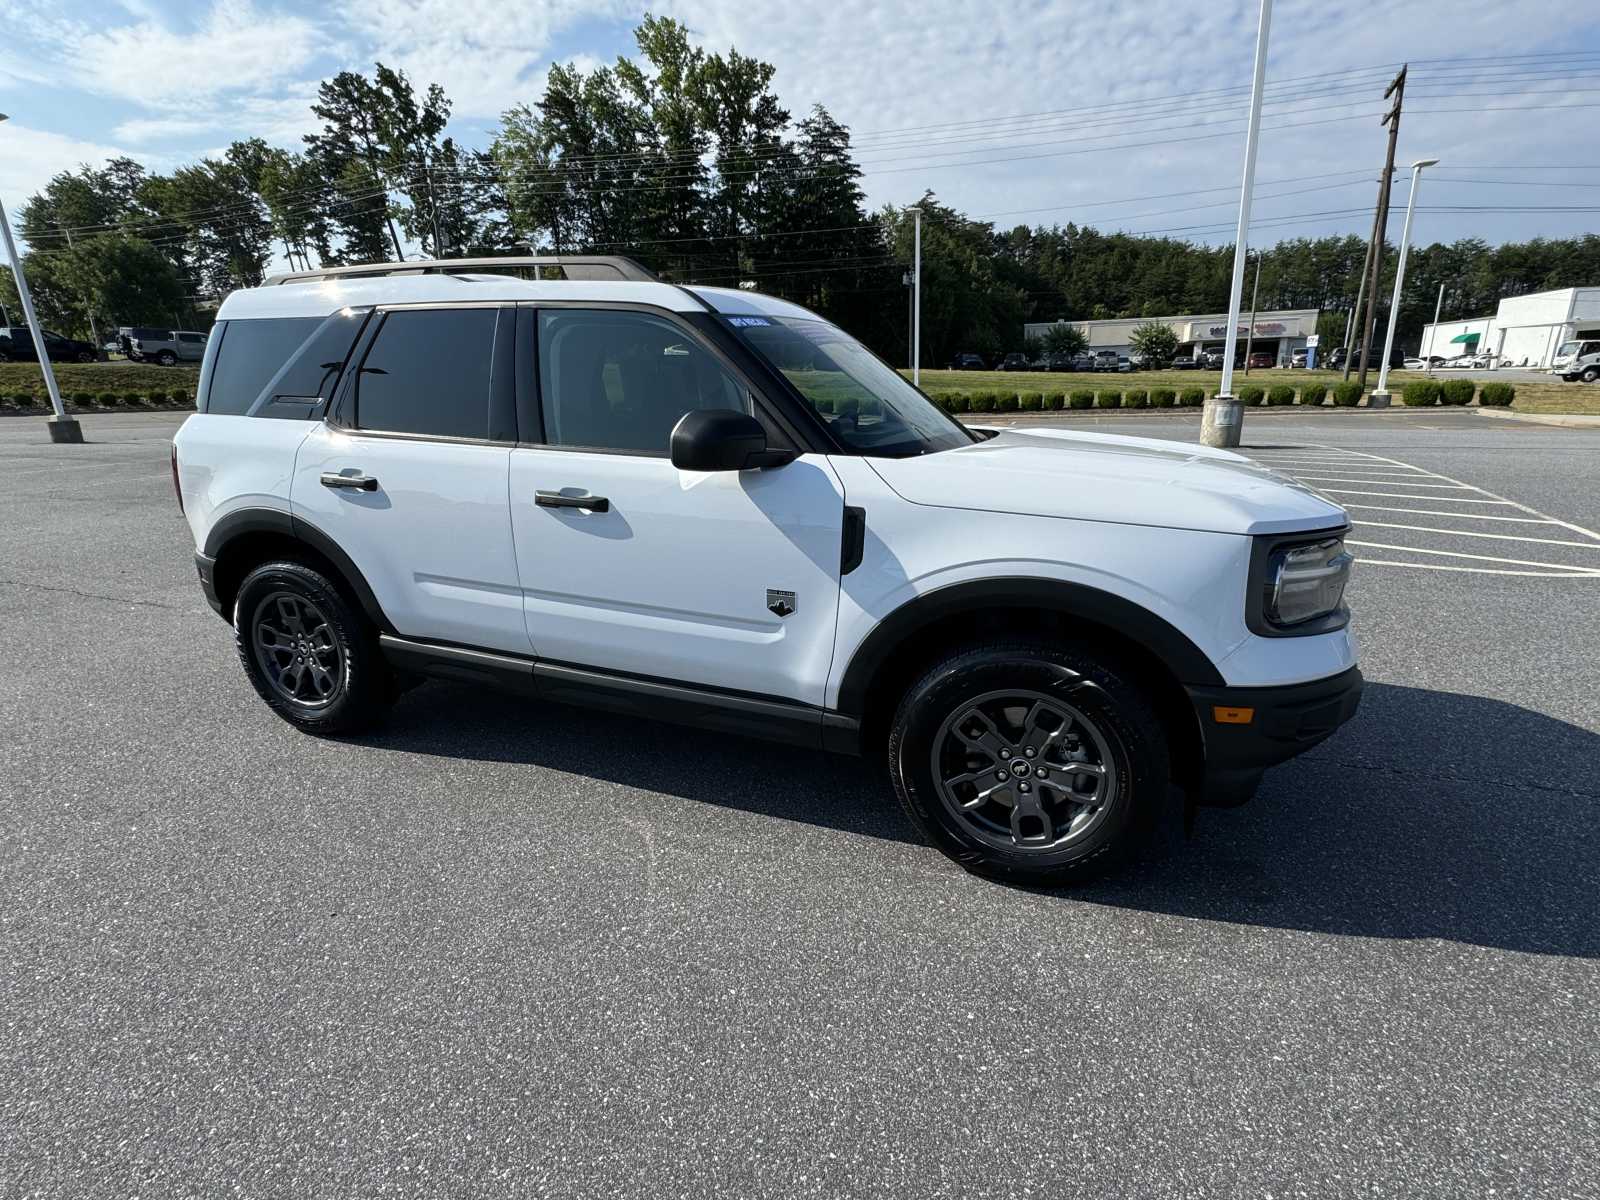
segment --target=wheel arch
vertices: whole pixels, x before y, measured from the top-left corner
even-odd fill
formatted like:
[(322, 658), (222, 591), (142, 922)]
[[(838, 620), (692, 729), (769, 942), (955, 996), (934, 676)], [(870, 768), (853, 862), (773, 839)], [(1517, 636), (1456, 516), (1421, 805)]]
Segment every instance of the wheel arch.
[(1180, 784), (1189, 785), (1203, 768), (1203, 740), (1184, 685), (1220, 686), (1225, 682), (1210, 658), (1187, 635), (1160, 616), (1129, 599), (1089, 586), (1063, 581), (1018, 577), (967, 582), (939, 589), (910, 600), (881, 621), (854, 652), (840, 682), (836, 711), (860, 722), (861, 745), (874, 745), (885, 736), (901, 695), (937, 656), (959, 642), (1005, 633), (1086, 642), (1110, 656), (1147, 686), (1171, 735), (1174, 770)]
[(300, 561), (324, 571), (382, 632), (393, 632), (393, 627), (360, 570), (334, 539), (314, 525), (279, 509), (252, 508), (233, 511), (216, 523), (207, 535), (203, 553), (215, 563), (212, 569), (213, 587), (224, 618), (228, 619), (240, 583), (253, 567), (279, 557)]

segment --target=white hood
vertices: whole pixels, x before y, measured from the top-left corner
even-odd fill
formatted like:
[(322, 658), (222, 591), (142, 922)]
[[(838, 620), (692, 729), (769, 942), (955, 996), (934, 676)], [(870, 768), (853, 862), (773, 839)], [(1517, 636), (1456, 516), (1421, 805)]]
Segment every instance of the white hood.
[(1347, 523), (1346, 511), (1317, 493), (1237, 454), (1184, 443), (1106, 434), (1046, 429), (1004, 430), (990, 440), (923, 457), (868, 460), (885, 482), (904, 499), (922, 505), (1090, 520), (1234, 534), (1285, 533), (1336, 527)]

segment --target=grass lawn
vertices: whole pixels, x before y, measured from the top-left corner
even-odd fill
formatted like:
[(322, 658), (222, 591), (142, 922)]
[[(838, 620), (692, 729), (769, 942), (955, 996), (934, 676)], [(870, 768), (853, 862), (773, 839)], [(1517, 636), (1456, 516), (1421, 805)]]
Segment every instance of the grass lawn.
[[(52, 364), (64, 400), (70, 405), (75, 394), (97, 395), (104, 393), (148, 395), (154, 393), (186, 392), (192, 397), (197, 387), (199, 372), (198, 365), (180, 365), (168, 367), (119, 361), (107, 363), (75, 364)], [(0, 398), (10, 398), (20, 394), (32, 395), (39, 403), (48, 404), (48, 396), (41, 371), (37, 363), (0, 363)]]
[[(1155, 371), (1127, 373), (1068, 373), (926, 370), (921, 373), (921, 389), (933, 396), (954, 392), (1016, 392), (1126, 391), (1168, 388), (1181, 393), (1184, 388), (1200, 387), (1210, 396), (1220, 387), (1220, 372), (1198, 371)], [(1513, 410), (1553, 413), (1600, 413), (1600, 385), (1569, 384), (1553, 378), (1548, 382), (1516, 382)], [(1322, 383), (1330, 390), (1344, 379), (1340, 371), (1270, 369), (1234, 372), (1234, 392), (1250, 384), (1267, 389), (1281, 384), (1299, 390), (1309, 384)], [(1405, 382), (1426, 377), (1420, 372), (1391, 370), (1389, 382), (1396, 407)], [(1371, 371), (1368, 380), (1369, 391), (1376, 386), (1377, 372)], [(1443, 372), (1434, 374), (1435, 381), (1449, 379), (1451, 374)], [(1479, 387), (1488, 380), (1475, 380)]]

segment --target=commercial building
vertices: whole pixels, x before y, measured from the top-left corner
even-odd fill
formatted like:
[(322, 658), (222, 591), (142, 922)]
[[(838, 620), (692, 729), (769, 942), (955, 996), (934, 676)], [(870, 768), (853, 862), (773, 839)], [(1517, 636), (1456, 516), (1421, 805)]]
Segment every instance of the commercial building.
[(1563, 342), (1575, 339), (1600, 339), (1600, 287), (1575, 287), (1536, 293), (1501, 300), (1493, 316), (1425, 325), (1418, 354), (1450, 356), (1474, 352), (1494, 354), (1498, 365), (1537, 368), (1548, 367)]
[[(1210, 314), (1033, 323), (1024, 324), (1024, 338), (1044, 338), (1052, 327), (1064, 325), (1079, 329), (1087, 337), (1089, 353), (1107, 350), (1122, 354), (1130, 353), (1133, 330), (1152, 321), (1170, 326), (1178, 337), (1178, 356), (1190, 357), (1197, 351), (1223, 351), (1225, 347), (1228, 313)], [(1279, 365), (1288, 366), (1294, 351), (1305, 347), (1307, 337), (1316, 332), (1319, 309), (1260, 312), (1256, 313), (1251, 351), (1271, 353)], [(1238, 348), (1242, 355), (1250, 321), (1247, 316), (1238, 324)]]

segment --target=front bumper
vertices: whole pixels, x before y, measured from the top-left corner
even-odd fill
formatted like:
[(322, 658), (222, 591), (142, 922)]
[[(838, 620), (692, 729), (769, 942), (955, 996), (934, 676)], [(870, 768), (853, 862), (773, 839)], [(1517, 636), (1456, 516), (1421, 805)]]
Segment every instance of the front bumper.
[(1201, 731), (1205, 760), (1199, 802), (1223, 805), (1240, 803), (1249, 798), (1265, 769), (1306, 751), (1326, 739), (1356, 713), (1364, 681), (1358, 666), (1335, 675), (1306, 683), (1269, 687), (1191, 687), (1187, 689)]

